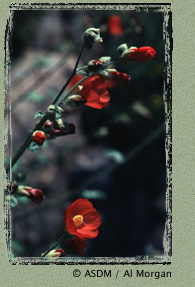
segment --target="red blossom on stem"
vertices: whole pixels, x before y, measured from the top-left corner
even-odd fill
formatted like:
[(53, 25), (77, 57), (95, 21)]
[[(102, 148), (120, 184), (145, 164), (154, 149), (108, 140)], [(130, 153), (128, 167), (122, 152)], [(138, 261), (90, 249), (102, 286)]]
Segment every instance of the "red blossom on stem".
[(127, 61), (144, 62), (149, 60), (153, 57), (155, 56), (156, 52), (153, 48), (148, 46), (146, 46), (139, 48), (133, 47), (128, 50), (129, 51), (124, 52), (121, 56), (122, 60), (125, 59), (123, 60)]
[(72, 203), (66, 210), (64, 216), (67, 230), (70, 234), (75, 235), (83, 239), (86, 238), (96, 238), (99, 232), (98, 229), (101, 223), (101, 218), (99, 214), (95, 208), (93, 206), (91, 202), (90, 202), (86, 199), (78, 199)]
[(109, 34), (116, 35), (121, 35), (124, 31), (124, 30), (121, 18), (117, 15), (113, 15), (109, 17), (107, 24)]
[(43, 144), (45, 141), (47, 137), (46, 136), (44, 132), (40, 131), (35, 131), (32, 136), (32, 140), (38, 145), (40, 146), (43, 145)]
[(104, 81), (101, 77), (96, 75), (96, 76), (91, 77), (84, 82), (82, 90), (81, 89), (80, 94), (87, 102), (84, 104), (97, 109), (102, 109), (103, 107), (107, 107), (109, 106), (110, 96), (109, 92), (107, 91), (106, 86)]

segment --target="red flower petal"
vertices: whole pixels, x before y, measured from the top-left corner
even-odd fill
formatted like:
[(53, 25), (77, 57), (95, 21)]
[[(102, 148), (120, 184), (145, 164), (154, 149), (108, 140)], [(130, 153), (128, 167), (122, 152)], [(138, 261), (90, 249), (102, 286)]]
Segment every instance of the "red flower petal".
[(110, 99), (110, 93), (109, 95), (108, 91), (106, 91), (100, 95), (100, 102), (103, 103), (108, 103)]
[(94, 76), (90, 78), (85, 82), (81, 91), (80, 94), (87, 102), (86, 105), (87, 105), (94, 108), (100, 109), (103, 107), (108, 107), (109, 105), (110, 96), (107, 90), (106, 91), (106, 86), (103, 79), (101, 77), (97, 76)]
[(99, 232), (97, 229), (93, 230), (89, 230), (86, 226), (82, 229), (79, 229), (78, 232), (78, 236), (83, 236), (89, 238), (96, 238)]
[(131, 76), (125, 73), (114, 71), (115, 72), (109, 72), (109, 74), (112, 80), (113, 81), (117, 84), (129, 84), (131, 77)]
[(129, 50), (129, 54), (127, 56), (128, 59), (134, 61), (138, 62), (142, 62), (150, 60), (151, 58), (155, 56), (156, 52), (153, 48), (148, 46), (144, 46), (144, 47), (131, 49)]
[[(78, 81), (79, 82), (83, 77), (84, 79), (84, 75), (78, 74), (76, 74), (72, 79), (69, 84), (68, 86), (70, 89), (76, 85)], [(77, 87), (71, 92), (74, 93), (77, 91), (78, 87)]]
[[(98, 234), (98, 227), (100, 226), (101, 222), (101, 218), (99, 214), (93, 206), (91, 202), (90, 202), (86, 199), (78, 199), (66, 209), (65, 215), (65, 219), (67, 231), (71, 234), (76, 235), (80, 237), (95, 238)], [(76, 216), (77, 215), (82, 215), (83, 217), (83, 223), (77, 226), (75, 224), (73, 220), (74, 216)]]

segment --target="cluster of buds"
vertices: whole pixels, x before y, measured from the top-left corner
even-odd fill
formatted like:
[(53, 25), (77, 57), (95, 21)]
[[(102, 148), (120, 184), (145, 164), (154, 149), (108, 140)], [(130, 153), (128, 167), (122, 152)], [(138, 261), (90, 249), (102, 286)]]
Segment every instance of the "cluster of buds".
[(115, 69), (113, 68), (109, 68), (110, 65), (112, 65), (111, 57), (107, 56), (103, 56), (105, 57), (101, 57), (98, 59), (92, 60), (88, 62), (87, 66), (83, 67), (82, 68), (77, 70), (78, 73), (86, 75), (90, 77), (91, 76), (96, 75), (100, 76), (103, 80), (113, 81), (118, 84), (129, 84), (131, 79), (130, 75), (124, 74), (126, 73), (119, 72)]
[(63, 136), (76, 133), (75, 132), (75, 125), (72, 123), (68, 123), (63, 121), (61, 117), (63, 112), (63, 110), (60, 106), (51, 105), (47, 108), (46, 115), (48, 119), (44, 124), (42, 128), (42, 130), (38, 130), (33, 133), (32, 137), (32, 141), (38, 145), (39, 146), (43, 145), (46, 139), (53, 139), (60, 136)]

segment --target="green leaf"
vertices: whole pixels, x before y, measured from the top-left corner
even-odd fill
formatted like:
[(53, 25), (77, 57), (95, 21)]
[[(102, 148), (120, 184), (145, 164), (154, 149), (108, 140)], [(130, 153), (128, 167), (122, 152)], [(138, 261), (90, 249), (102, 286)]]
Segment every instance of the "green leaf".
[(36, 111), (34, 115), (34, 119), (39, 118), (43, 118), (44, 117), (44, 113), (41, 111)]

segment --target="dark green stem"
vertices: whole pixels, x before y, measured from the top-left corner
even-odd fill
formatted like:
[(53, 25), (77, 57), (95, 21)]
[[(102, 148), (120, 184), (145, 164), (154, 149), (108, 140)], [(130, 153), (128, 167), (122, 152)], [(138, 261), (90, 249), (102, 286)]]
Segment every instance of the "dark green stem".
[(81, 51), (79, 55), (73, 71), (71, 75), (66, 83), (62, 88), (58, 95), (55, 99), (52, 104), (55, 105), (62, 94), (66, 88), (69, 84), (72, 79), (76, 73), (77, 68), (81, 57), (85, 47), (85, 44), (83, 44)]

